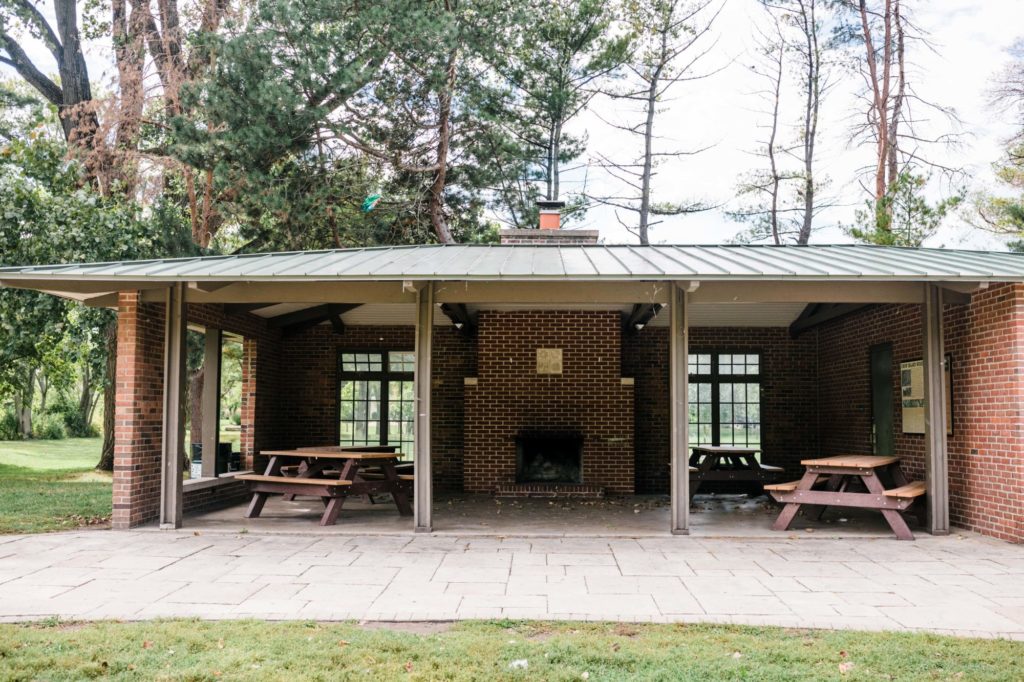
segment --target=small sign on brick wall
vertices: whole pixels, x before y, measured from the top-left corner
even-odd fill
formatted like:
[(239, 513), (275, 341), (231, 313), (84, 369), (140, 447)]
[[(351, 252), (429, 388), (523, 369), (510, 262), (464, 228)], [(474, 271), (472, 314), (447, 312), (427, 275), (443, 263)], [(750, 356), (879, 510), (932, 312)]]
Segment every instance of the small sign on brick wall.
[(538, 348), (536, 364), (538, 374), (562, 374), (563, 370), (563, 356), (562, 349)]

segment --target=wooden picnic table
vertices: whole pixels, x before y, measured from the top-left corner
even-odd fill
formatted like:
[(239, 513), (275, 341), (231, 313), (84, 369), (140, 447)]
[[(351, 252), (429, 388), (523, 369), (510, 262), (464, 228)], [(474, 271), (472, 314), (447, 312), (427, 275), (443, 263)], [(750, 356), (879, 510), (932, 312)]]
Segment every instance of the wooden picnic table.
[(762, 464), (756, 456), (762, 451), (757, 448), (747, 448), (731, 446), (713, 446), (704, 445), (692, 447), (689, 463), (691, 468), (690, 501), (704, 482), (733, 482), (748, 483), (759, 488), (766, 483), (773, 481), (778, 473), (782, 472), (783, 468)]
[(828, 506), (848, 507), (879, 510), (899, 540), (914, 540), (913, 536), (901, 512), (906, 510), (925, 493), (926, 487), (923, 481), (909, 482), (899, 465), (899, 457), (867, 455), (839, 455), (824, 458), (803, 460), (806, 471), (801, 480), (764, 486), (777, 501), (786, 504), (773, 526), (773, 530), (787, 530), (803, 505), (813, 505), (812, 509), (804, 511), (810, 518), (819, 519)]
[[(368, 495), (374, 493), (390, 493), (401, 515), (410, 517), (413, 513), (408, 493), (409, 483), (414, 476), (398, 474), (394, 465), (400, 456), (393, 452), (366, 450), (342, 450), (336, 447), (264, 451), (260, 453), (270, 457), (264, 473), (239, 476), (239, 479), (247, 481), (254, 496), (244, 517), (254, 518), (259, 516), (267, 498), (272, 494), (291, 495), (301, 494), (319, 496), (326, 506), (320, 521), (321, 526), (334, 525), (346, 498), (353, 495)], [(359, 473), (366, 464), (379, 468), (382, 478), (366, 479)], [(298, 466), (298, 473), (292, 477), (281, 472), (287, 462)]]

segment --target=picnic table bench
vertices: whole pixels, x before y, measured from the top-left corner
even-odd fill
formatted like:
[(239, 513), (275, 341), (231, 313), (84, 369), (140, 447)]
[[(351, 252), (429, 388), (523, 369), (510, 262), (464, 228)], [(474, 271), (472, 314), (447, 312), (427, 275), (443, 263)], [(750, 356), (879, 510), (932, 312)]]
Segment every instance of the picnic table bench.
[[(811, 518), (819, 519), (827, 507), (832, 506), (879, 510), (899, 540), (914, 540), (913, 536), (902, 514), (925, 494), (926, 488), (924, 481), (908, 481), (900, 466), (898, 457), (867, 455), (840, 455), (825, 458), (802, 460), (807, 472), (797, 481), (765, 485), (765, 489), (779, 502), (785, 505), (773, 526), (773, 530), (787, 530), (803, 505), (811, 506), (803, 512)], [(886, 489), (883, 478), (894, 486)], [(861, 486), (865, 492), (858, 491)]]
[(691, 448), (690, 465), (690, 497), (691, 501), (704, 482), (730, 482), (749, 483), (751, 488), (757, 488), (758, 494), (763, 485), (772, 481), (782, 472), (782, 468), (761, 463), (756, 456), (761, 452), (759, 448), (747, 448), (731, 446), (714, 446), (702, 445)]
[[(267, 451), (260, 453), (271, 457), (263, 474), (242, 475), (237, 478), (247, 482), (253, 497), (245, 515), (246, 519), (259, 516), (268, 497), (273, 494), (289, 496), (300, 495), (312, 495), (320, 497), (326, 507), (320, 521), (321, 526), (334, 525), (346, 498), (355, 495), (368, 495), (372, 493), (390, 493), (401, 516), (411, 516), (413, 512), (409, 498), (409, 482), (414, 480), (414, 475), (397, 473), (395, 463), (399, 455), (392, 451), (353, 450), (331, 447)], [(368, 463), (378, 470), (382, 476), (367, 478), (362, 475), (361, 469)], [(284, 472), (286, 462), (295, 462), (293, 471), (289, 475)]]

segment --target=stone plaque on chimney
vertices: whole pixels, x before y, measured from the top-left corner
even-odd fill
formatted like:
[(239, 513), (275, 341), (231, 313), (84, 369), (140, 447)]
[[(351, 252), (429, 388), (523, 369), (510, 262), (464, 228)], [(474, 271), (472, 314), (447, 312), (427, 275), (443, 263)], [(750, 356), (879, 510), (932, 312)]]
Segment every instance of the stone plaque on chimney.
[(536, 364), (538, 374), (562, 374), (563, 360), (562, 349), (538, 348)]

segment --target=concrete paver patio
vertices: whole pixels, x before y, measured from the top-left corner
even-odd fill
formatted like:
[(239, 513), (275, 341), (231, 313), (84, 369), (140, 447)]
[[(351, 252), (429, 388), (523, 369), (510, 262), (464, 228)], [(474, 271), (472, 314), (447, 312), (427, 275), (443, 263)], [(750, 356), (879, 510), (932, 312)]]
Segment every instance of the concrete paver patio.
[(888, 539), (786, 536), (770, 539), (669, 537), (653, 538), (554, 538), (482, 536), (338, 536), (226, 534), (146, 531), (90, 531), (0, 538), (0, 620), (15, 621), (55, 616), (76, 619), (179, 617), (295, 619), (440, 620), (485, 618), (708, 622), (831, 628), (926, 630), (954, 634), (1024, 639), (1024, 552), (1020, 547), (968, 534), (941, 537), (921, 536), (912, 544)]

